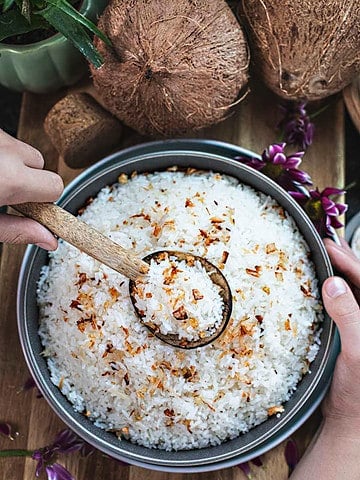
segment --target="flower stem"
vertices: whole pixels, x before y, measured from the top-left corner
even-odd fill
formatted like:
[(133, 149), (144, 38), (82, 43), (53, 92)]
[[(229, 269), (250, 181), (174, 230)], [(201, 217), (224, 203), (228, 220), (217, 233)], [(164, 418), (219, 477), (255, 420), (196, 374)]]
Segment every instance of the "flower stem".
[(8, 449), (10, 450), (0, 450), (0, 457), (24, 457), (28, 456), (31, 457), (33, 453), (33, 451), (32, 450), (12, 449)]
[(332, 102), (330, 102), (318, 110), (311, 114), (309, 114), (309, 118), (312, 120), (321, 114), (326, 110), (327, 110)]

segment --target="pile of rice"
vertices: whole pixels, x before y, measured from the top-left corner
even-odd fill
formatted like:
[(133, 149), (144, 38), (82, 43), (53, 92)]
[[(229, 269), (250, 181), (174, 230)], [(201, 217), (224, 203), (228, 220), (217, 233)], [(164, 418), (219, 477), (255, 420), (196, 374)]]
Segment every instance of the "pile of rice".
[(205, 339), (213, 334), (222, 323), (224, 307), (224, 303), (219, 286), (214, 283), (209, 273), (201, 263), (192, 256), (187, 260), (180, 260), (175, 256), (162, 252), (161, 257), (156, 260), (151, 260), (148, 275), (137, 280), (133, 293), (136, 307), (144, 323), (150, 326), (152, 332), (159, 332), (164, 335), (173, 335), (180, 340), (193, 341)]
[(60, 240), (59, 248), (50, 255), (50, 263), (43, 270), (38, 289), (38, 301), (40, 309), (40, 335), (53, 381), (78, 411), (82, 412), (99, 426), (141, 445), (169, 450), (190, 449), (214, 445), (235, 437), (274, 415), (281, 415), (284, 402), (289, 398), (319, 350), (319, 324), (323, 317), (314, 267), (309, 258), (309, 250), (295, 223), (274, 200), (229, 177), (214, 173), (185, 173), (171, 171), (132, 177), (120, 176), (118, 184), (104, 188), (81, 215), (82, 219), (125, 247), (137, 252), (140, 257), (162, 249), (180, 250), (205, 257), (220, 269), (227, 279), (233, 294), (233, 309), (229, 325), (223, 334), (212, 344), (192, 350), (176, 349), (154, 337), (135, 315), (129, 295), (127, 279)]

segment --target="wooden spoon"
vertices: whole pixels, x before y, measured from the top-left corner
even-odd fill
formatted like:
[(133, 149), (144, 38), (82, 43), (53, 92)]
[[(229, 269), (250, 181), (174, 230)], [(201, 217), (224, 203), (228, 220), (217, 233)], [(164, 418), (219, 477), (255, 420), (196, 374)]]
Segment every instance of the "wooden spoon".
[(139, 258), (131, 251), (124, 248), (70, 213), (53, 203), (34, 203), (21, 204), (12, 206), (15, 210), (47, 227), (51, 232), (92, 257), (130, 279), (130, 297), (137, 315), (145, 326), (157, 337), (163, 341), (176, 347), (189, 349), (206, 345), (216, 339), (224, 330), (230, 318), (232, 307), (232, 295), (228, 284), (222, 273), (212, 264), (203, 258), (183, 252), (165, 251), (179, 260), (193, 259), (200, 262), (205, 269), (213, 283), (217, 285), (223, 302), (222, 320), (215, 330), (203, 338), (189, 341), (172, 334), (163, 334), (142, 320), (144, 315), (136, 308), (135, 292), (136, 280), (145, 275), (149, 271), (151, 259), (157, 261), (164, 252), (156, 252), (146, 256), (143, 260)]
[(11, 206), (16, 210), (25, 216), (33, 219), (45, 226), (53, 233), (85, 253), (130, 279), (134, 280), (139, 277), (147, 273), (149, 269), (149, 265), (145, 262), (137, 257), (132, 251), (125, 249), (95, 229), (60, 207), (52, 203), (37, 203), (25, 203)]

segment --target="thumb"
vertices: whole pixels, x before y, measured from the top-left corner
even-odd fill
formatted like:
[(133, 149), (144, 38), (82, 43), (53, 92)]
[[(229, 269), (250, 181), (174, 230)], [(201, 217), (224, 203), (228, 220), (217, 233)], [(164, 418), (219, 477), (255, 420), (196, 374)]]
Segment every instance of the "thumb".
[(28, 218), (19, 217), (14, 215), (0, 214), (0, 242), (18, 244), (35, 244), (47, 250), (55, 250), (57, 247), (57, 241), (50, 231), (37, 222)]
[(350, 288), (342, 278), (338, 277), (330, 277), (324, 282), (322, 290), (324, 304), (328, 313), (335, 322), (339, 330), (341, 339), (341, 351), (348, 357), (355, 357), (359, 358), (360, 350), (360, 313), (359, 306)]

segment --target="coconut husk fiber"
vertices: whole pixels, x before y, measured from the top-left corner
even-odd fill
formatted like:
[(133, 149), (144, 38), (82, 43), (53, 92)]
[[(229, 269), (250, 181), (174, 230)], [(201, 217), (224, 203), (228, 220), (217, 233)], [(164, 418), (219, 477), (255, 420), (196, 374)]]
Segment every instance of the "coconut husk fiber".
[(298, 99), (317, 100), (333, 94), (341, 90), (352, 81), (360, 70), (360, 0), (243, 0), (241, 10), (246, 20), (249, 36), (249, 42), (253, 64), (265, 83), (276, 93), (282, 97), (294, 100)]
[(240, 91), (248, 81), (248, 48), (242, 29), (228, 5), (222, 0), (112, 0), (97, 23), (112, 41), (112, 47), (107, 46), (96, 37), (95, 44), (105, 59), (104, 65), (98, 70), (92, 68), (93, 82), (102, 103), (112, 113), (126, 124), (144, 135), (159, 136), (176, 136), (209, 126), (223, 119), (233, 103), (237, 101)]

